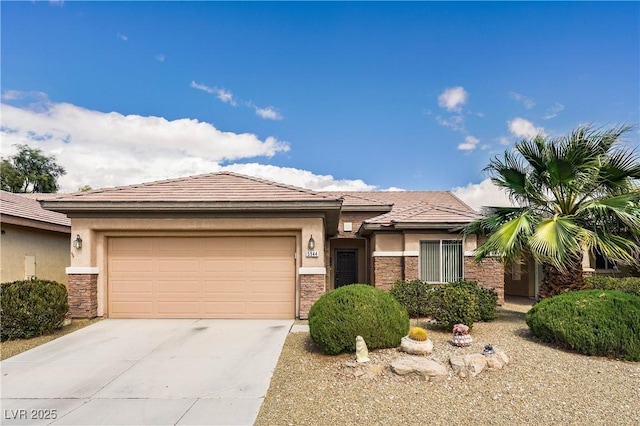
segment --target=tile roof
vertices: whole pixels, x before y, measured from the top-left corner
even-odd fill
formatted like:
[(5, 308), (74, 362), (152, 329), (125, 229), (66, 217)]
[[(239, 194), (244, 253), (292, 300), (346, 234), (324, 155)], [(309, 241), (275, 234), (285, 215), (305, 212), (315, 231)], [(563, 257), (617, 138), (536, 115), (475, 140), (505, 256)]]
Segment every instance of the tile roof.
[(415, 204), (421, 202), (432, 204), (437, 204), (457, 209), (473, 212), (474, 210), (449, 191), (351, 191), (339, 193), (335, 192), (331, 194), (344, 196), (344, 201), (343, 206), (358, 205), (362, 205), (364, 200), (369, 200), (373, 203), (386, 204), (392, 204), (394, 209), (407, 207)]
[(63, 195), (47, 201), (52, 202), (135, 202), (268, 202), (335, 201), (338, 199), (326, 193), (320, 193), (305, 189), (231, 172), (220, 172), (118, 187), (94, 190)]
[(394, 208), (391, 212), (363, 221), (367, 224), (392, 225), (396, 224), (437, 223), (467, 223), (481, 217), (480, 215), (472, 210), (466, 209), (462, 210), (448, 206), (421, 201), (413, 205), (398, 208)]
[(49, 199), (57, 194), (16, 194), (4, 191), (0, 191), (0, 214), (3, 216), (11, 216), (16, 218), (27, 219), (33, 221), (69, 227), (71, 226), (70, 219), (64, 214), (59, 213), (43, 209), (38, 200), (41, 199)]

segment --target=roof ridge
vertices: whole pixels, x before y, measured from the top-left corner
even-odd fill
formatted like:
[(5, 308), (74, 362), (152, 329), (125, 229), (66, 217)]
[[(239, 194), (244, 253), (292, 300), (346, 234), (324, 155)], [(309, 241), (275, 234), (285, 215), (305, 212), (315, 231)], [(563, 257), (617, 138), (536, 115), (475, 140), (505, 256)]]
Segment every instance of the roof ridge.
[(267, 184), (271, 186), (275, 186), (308, 194), (320, 196), (331, 199), (329, 196), (322, 193), (301, 187), (296, 186), (270, 180), (255, 176), (243, 174), (231, 171), (224, 170), (213, 174), (228, 175), (255, 181), (256, 182)]

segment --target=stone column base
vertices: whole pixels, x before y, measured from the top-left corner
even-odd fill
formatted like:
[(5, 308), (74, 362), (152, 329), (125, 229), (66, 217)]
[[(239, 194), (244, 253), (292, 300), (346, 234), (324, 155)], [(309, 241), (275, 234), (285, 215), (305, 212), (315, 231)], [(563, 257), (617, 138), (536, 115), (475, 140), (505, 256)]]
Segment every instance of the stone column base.
[(300, 275), (300, 295), (299, 318), (302, 319), (307, 319), (310, 308), (326, 291), (326, 285), (325, 287), (326, 278), (324, 274), (307, 274), (303, 275)]
[(68, 273), (69, 277), (68, 284), (68, 293), (69, 313), (72, 318), (95, 318), (97, 315), (97, 281), (98, 273)]

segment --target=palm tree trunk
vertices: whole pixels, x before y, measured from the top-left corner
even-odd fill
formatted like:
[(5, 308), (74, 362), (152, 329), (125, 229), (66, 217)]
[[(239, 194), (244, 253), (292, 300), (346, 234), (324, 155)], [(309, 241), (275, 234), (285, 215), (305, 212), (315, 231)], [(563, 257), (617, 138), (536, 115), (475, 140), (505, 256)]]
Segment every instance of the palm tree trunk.
[(582, 268), (582, 256), (574, 256), (566, 266), (566, 271), (561, 271), (549, 264), (543, 264), (543, 279), (540, 286), (538, 298), (542, 299), (554, 296), (565, 292), (579, 290), (584, 287), (584, 280)]

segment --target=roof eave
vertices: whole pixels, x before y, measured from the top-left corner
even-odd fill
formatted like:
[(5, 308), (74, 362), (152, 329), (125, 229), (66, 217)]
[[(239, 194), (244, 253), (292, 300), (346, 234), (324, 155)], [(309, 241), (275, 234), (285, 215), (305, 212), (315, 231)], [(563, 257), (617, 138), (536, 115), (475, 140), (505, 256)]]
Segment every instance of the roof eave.
[(340, 210), (342, 203), (338, 200), (322, 200), (269, 202), (255, 201), (193, 201), (189, 202), (173, 201), (152, 201), (138, 202), (128, 201), (124, 202), (112, 201), (59, 201), (47, 200), (40, 203), (45, 209), (63, 213), (84, 212), (97, 212), (102, 211), (107, 212), (130, 211), (178, 212), (213, 211), (275, 211), (279, 210), (296, 211)]
[(396, 231), (433, 229), (438, 230), (445, 230), (448, 232), (459, 232), (458, 229), (463, 226), (471, 222), (471, 220), (463, 222), (416, 222), (404, 223), (400, 222), (388, 223), (369, 223), (363, 222), (358, 231), (358, 235), (366, 236), (370, 235), (374, 232), (391, 232)]
[(62, 233), (71, 234), (71, 225), (64, 225), (50, 222), (46, 222), (27, 218), (14, 216), (5, 214), (2, 214), (1, 218), (0, 223), (43, 230)]

